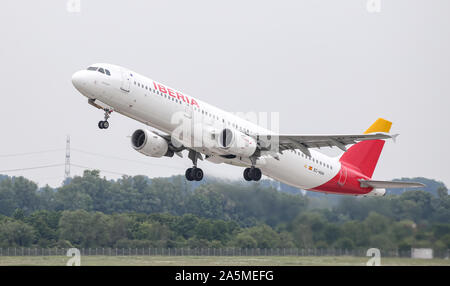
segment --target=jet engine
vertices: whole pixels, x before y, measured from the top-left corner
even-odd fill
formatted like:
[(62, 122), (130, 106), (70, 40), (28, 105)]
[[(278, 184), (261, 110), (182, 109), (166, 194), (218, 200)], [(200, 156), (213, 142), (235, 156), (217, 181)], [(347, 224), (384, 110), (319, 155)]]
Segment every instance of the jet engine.
[(257, 143), (255, 139), (237, 130), (227, 129), (229, 128), (225, 128), (219, 133), (218, 140), (218, 144), (220, 148), (230, 154), (245, 157), (249, 157), (253, 155), (257, 149)]
[(131, 139), (131, 144), (134, 149), (139, 152), (147, 156), (154, 157), (170, 156), (169, 157), (173, 156), (173, 151), (169, 149), (169, 145), (167, 141), (162, 137), (152, 132), (145, 129), (138, 129), (132, 134)]

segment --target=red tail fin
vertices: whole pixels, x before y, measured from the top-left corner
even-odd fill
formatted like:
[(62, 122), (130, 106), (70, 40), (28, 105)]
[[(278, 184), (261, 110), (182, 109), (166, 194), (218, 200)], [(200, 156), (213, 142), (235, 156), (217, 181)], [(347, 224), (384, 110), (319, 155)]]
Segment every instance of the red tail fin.
[[(363, 174), (371, 178), (375, 169), (377, 163), (385, 142), (386, 141), (380, 140), (369, 140), (367, 141), (363, 141), (356, 144), (351, 147), (344, 153), (340, 159), (340, 161), (353, 166), (360, 170), (362, 174)], [(380, 118), (373, 124), (369, 128), (365, 133), (382, 132), (389, 133), (392, 123), (386, 120)]]
[(361, 173), (371, 178), (375, 169), (377, 163), (385, 142), (382, 140), (370, 140), (366, 141), (363, 141), (356, 144), (351, 147), (344, 153), (340, 159), (341, 162), (344, 162), (355, 167), (361, 171)]

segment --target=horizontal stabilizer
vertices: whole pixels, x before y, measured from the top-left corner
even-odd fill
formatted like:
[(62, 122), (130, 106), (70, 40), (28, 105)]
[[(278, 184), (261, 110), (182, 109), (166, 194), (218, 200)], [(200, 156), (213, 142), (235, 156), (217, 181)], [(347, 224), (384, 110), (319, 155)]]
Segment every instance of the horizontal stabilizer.
[(420, 183), (412, 182), (391, 181), (385, 181), (365, 180), (358, 180), (360, 181), (360, 185), (362, 188), (366, 188), (370, 187), (375, 188), (412, 188), (425, 187), (425, 185)]

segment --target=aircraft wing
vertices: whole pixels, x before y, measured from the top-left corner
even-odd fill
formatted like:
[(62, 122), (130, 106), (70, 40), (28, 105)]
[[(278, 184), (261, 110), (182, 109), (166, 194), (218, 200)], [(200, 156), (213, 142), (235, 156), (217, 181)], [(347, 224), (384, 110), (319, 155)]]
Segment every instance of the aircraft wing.
[(309, 148), (334, 147), (337, 147), (346, 152), (346, 145), (354, 144), (360, 141), (380, 139), (387, 139), (391, 138), (395, 139), (398, 134), (392, 135), (385, 133), (370, 133), (372, 134), (348, 135), (297, 135), (293, 134), (289, 135), (268, 135), (272, 137), (274, 136), (278, 136), (279, 148), (280, 151), (287, 150), (291, 150), (298, 149), (307, 155), (310, 156)]
[(363, 188), (371, 187), (374, 188), (412, 188), (423, 187), (426, 185), (419, 183), (411, 182), (391, 181), (386, 181), (366, 180), (359, 180), (360, 182), (360, 186)]

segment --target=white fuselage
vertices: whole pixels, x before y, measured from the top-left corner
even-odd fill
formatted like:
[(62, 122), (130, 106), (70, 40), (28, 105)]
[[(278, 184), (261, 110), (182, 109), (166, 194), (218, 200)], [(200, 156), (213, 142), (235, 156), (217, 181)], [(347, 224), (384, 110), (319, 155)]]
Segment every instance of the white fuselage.
[[(274, 133), (238, 116), (220, 109), (198, 99), (187, 95), (160, 83), (125, 68), (109, 64), (97, 64), (96, 66), (109, 70), (110, 76), (96, 71), (85, 70), (77, 72), (73, 77), (74, 84), (81, 93), (90, 99), (95, 99), (97, 104), (101, 103), (119, 113), (171, 135), (179, 126), (179, 122), (174, 114), (195, 119), (195, 122), (200, 122), (203, 129), (213, 129), (218, 126), (223, 126), (237, 130), (248, 135), (261, 134), (262, 129), (268, 134)], [(278, 159), (268, 155), (260, 157), (256, 162), (256, 166), (261, 169), (262, 173), (267, 176), (287, 184), (304, 189), (310, 189), (315, 188), (329, 181), (339, 173), (341, 164), (337, 158), (332, 158), (314, 150), (310, 150), (311, 158), (299, 151), (287, 150), (278, 155)], [(225, 163), (240, 166), (251, 166), (250, 158), (240, 157), (229, 159), (221, 157), (220, 150), (212, 149), (205, 146), (193, 147), (197, 151), (209, 156), (208, 160), (217, 163)]]

